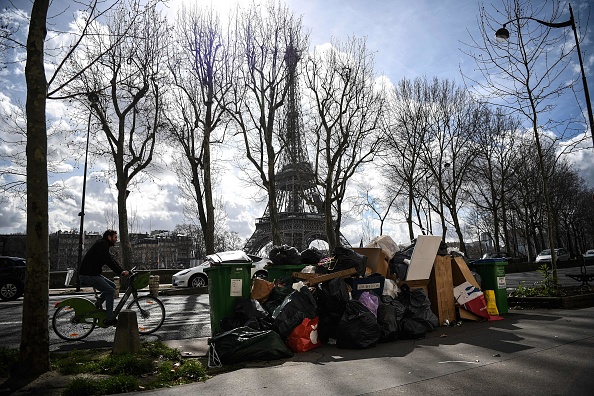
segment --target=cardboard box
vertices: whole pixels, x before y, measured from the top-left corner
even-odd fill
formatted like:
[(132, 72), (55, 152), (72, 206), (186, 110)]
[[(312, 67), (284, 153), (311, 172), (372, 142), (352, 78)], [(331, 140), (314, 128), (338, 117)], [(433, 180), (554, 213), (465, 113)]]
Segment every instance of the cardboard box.
[(429, 280), (425, 280), (403, 281), (399, 281), (395, 275), (391, 275), (390, 278), (391, 279), (397, 282), (398, 286), (399, 287), (400, 287), (404, 284), (408, 285), (410, 289), (422, 288), (425, 292), (426, 295), (429, 296), (428, 288)]
[(469, 282), (466, 282), (454, 287), (453, 292), (456, 303), (462, 305), (478, 296), (483, 295), (483, 292), (478, 288), (473, 285)]
[(382, 296), (385, 281), (385, 277), (378, 274), (373, 275), (368, 277), (358, 278), (352, 278), (348, 279), (348, 280), (352, 287), (351, 294), (353, 299), (358, 299), (364, 291), (369, 291), (374, 293), (378, 296)]
[(457, 286), (465, 282), (468, 282), (475, 287), (480, 289), (480, 286), (471, 272), (466, 263), (462, 257), (456, 257), (451, 260), (452, 268), (452, 274), (453, 286)]
[(389, 258), (381, 248), (352, 248), (357, 253), (363, 255), (367, 257), (367, 267), (370, 268), (372, 273), (378, 273), (384, 277), (388, 277), (389, 273)]

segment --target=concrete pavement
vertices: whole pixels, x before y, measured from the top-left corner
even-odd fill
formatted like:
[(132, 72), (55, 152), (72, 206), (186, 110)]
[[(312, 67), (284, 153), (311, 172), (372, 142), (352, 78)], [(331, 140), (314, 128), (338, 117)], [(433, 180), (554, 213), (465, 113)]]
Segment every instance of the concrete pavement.
[[(439, 327), (420, 340), (400, 340), (363, 350), (340, 349), (331, 345), (326, 345), (308, 352), (295, 354), (292, 358), (266, 362), (249, 362), (233, 367), (233, 371), (223, 372), (204, 382), (135, 393), (142, 395), (183, 395), (192, 394), (215, 395), (249, 394), (290, 396), (295, 395), (417, 395), (438, 394), (474, 395), (479, 392), (488, 394), (509, 395), (545, 394), (549, 395), (592, 394), (594, 389), (594, 307), (572, 310), (550, 309), (514, 310), (502, 315), (505, 320), (486, 322), (464, 321), (460, 327)], [(177, 348), (188, 358), (208, 356), (208, 338), (166, 341), (167, 345)], [(46, 394), (43, 389), (30, 389), (21, 394)], [(73, 290), (53, 290), (52, 294), (71, 294)], [(84, 289), (79, 293), (90, 293)]]
[[(420, 340), (400, 340), (364, 350), (339, 349), (334, 346), (324, 346), (280, 361), (246, 363), (244, 368), (217, 375), (205, 382), (151, 391), (136, 392), (142, 395), (183, 395), (192, 394), (215, 395), (250, 394), (291, 396), (296, 395), (389, 395), (402, 394), (413, 395), (442, 394), (473, 395), (479, 392), (483, 394), (514, 395), (543, 394), (551, 395), (592, 394), (594, 389), (594, 307), (574, 310), (513, 310), (503, 316), (505, 320), (486, 322), (464, 322), (460, 327), (439, 327)], [(169, 342), (168, 344), (196, 354), (204, 353), (206, 339)]]

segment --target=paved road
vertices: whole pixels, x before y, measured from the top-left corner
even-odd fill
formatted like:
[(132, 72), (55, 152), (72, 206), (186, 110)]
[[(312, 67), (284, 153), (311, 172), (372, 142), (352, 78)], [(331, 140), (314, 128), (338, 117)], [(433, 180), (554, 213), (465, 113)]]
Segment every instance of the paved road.
[[(192, 339), (210, 336), (210, 322), (208, 294), (194, 294), (179, 296), (164, 296), (160, 297), (166, 308), (166, 319), (164, 324), (156, 333), (142, 337), (142, 341), (163, 341), (183, 339)], [(51, 320), (54, 310), (54, 304), (69, 296), (61, 295), (59, 296), (50, 296), (50, 302), (48, 310), (48, 318), (50, 330), (50, 350), (55, 351), (72, 349), (83, 345), (88, 348), (111, 347), (116, 328), (103, 329), (97, 327), (85, 340), (77, 341), (65, 341), (57, 337), (51, 327)], [(0, 336), (3, 346), (11, 348), (19, 348), (20, 341), (22, 310), (22, 298), (16, 301), (0, 303)]]
[[(506, 274), (506, 285), (508, 289), (516, 289), (520, 283), (521, 284), (526, 287), (531, 287), (544, 279), (543, 275), (537, 271), (530, 272), (526, 272)], [(562, 286), (580, 286), (581, 282), (575, 280), (565, 275), (568, 274), (580, 274), (580, 267), (574, 267), (570, 268), (557, 269), (559, 284)], [(594, 264), (586, 267), (587, 273), (594, 274)], [(594, 283), (590, 284), (594, 285)]]

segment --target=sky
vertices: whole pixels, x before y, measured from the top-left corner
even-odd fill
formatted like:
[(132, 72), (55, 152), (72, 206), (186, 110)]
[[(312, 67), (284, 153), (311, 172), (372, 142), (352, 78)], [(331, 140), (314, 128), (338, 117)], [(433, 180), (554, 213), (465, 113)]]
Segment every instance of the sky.
[[(376, 73), (394, 83), (404, 78), (411, 79), (419, 77), (450, 79), (462, 85), (460, 70), (472, 75), (475, 62), (462, 52), (470, 34), (478, 37), (478, 24), (479, 2), (464, 0), (288, 0), (285, 2), (296, 15), (302, 15), (304, 28), (310, 33), (310, 50), (334, 39), (345, 41), (349, 36), (366, 37), (368, 49), (375, 54)], [(185, 223), (175, 174), (170, 169), (170, 158), (162, 158), (163, 168), (152, 181), (132, 188), (128, 201), (131, 232), (149, 232), (155, 230), (172, 230), (178, 224)], [(220, 194), (226, 201), (227, 227), (247, 239), (255, 229), (255, 220), (263, 214), (265, 204), (257, 200), (262, 193), (254, 189), (240, 187), (238, 171), (229, 165), (221, 177)], [(85, 231), (99, 231), (115, 226), (116, 210), (116, 190), (94, 176), (99, 175), (108, 164), (105, 160), (92, 160), (87, 179), (85, 213)], [(70, 198), (50, 201), (50, 232), (78, 230), (80, 225), (79, 216), (82, 192), (82, 155), (62, 165), (65, 173), (50, 180), (63, 183)], [(24, 62), (16, 62), (0, 72), (0, 106), (8, 112), (19, 100), (25, 101)], [(0, 234), (26, 232), (25, 202), (14, 199), (9, 202), (0, 201)], [(64, 29), (72, 19), (76, 3), (65, 0), (53, 0), (50, 9), (51, 23)], [(583, 150), (569, 157), (585, 180), (594, 186), (594, 150)], [(591, 25), (582, 48), (588, 81), (594, 91), (594, 36)], [(352, 244), (358, 244), (363, 232), (363, 219), (350, 219), (343, 227), (342, 232)], [(384, 234), (389, 235), (398, 243), (408, 243), (408, 236), (404, 222), (395, 220), (387, 224)], [(48, 103), (48, 116), (65, 123), (68, 110), (64, 104), (53, 101)], [(210, 5), (224, 11), (235, 2), (228, 0), (197, 0), (200, 4)], [(170, 4), (171, 13), (170, 20), (174, 19), (176, 8), (185, 0), (172, 0)], [(571, 3), (576, 13), (588, 0), (579, 0)], [(26, 1), (15, 2), (30, 14), (30, 3)], [(49, 139), (50, 148), (59, 149), (63, 143)], [(0, 142), (0, 150), (4, 153), (16, 149)], [(500, 0), (484, 2), (485, 7), (502, 4)], [(9, 2), (0, 0), (0, 10), (4, 9)], [(573, 107), (573, 103), (561, 103), (560, 108)], [(380, 181), (372, 175), (366, 175), (368, 179)], [(0, 157), (0, 167), (6, 165)], [(570, 18), (565, 7), (565, 18)], [(25, 31), (27, 21), (22, 21)]]

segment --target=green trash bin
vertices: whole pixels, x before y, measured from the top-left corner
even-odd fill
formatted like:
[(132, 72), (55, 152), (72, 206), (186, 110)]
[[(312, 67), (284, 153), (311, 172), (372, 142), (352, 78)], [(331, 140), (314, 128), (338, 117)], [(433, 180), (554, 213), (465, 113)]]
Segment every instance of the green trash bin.
[(297, 265), (268, 265), (266, 268), (268, 274), (267, 279), (272, 282), (282, 277), (291, 277), (293, 272), (301, 272), (306, 265), (304, 264), (299, 264)]
[(500, 314), (508, 313), (507, 295), (505, 273), (505, 266), (508, 265), (507, 261), (498, 258), (496, 259), (485, 259), (474, 261), (473, 264), (475, 270), (483, 280), (481, 286), (483, 290), (492, 290), (494, 291), (497, 308)]
[(208, 278), (208, 284), (211, 326), (211, 335), (213, 336), (221, 331), (221, 320), (226, 317), (234, 315), (235, 301), (241, 297), (249, 297), (251, 290), (251, 274), (252, 262), (237, 262), (235, 263), (213, 263), (210, 268), (204, 268)]

